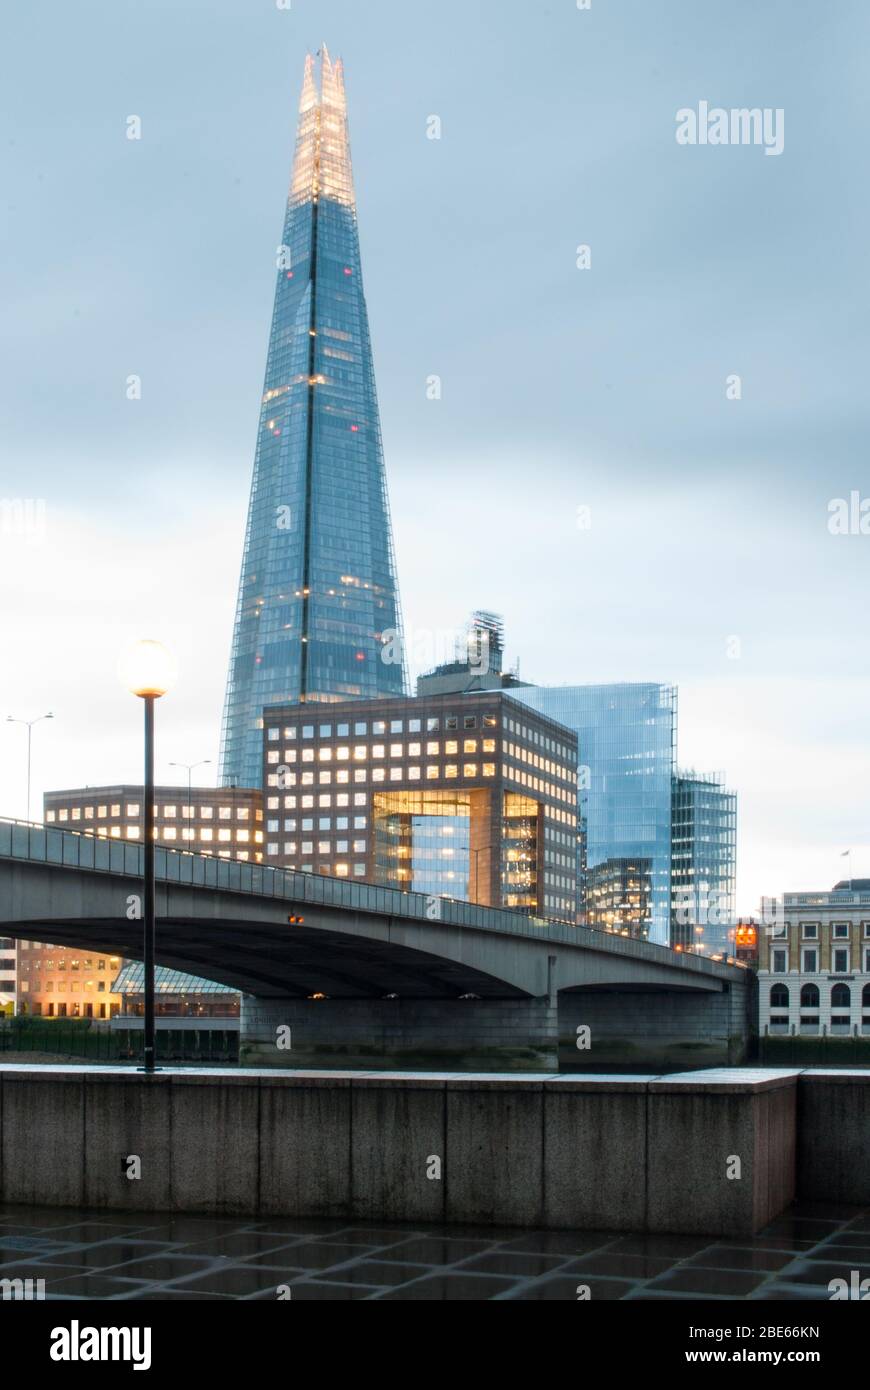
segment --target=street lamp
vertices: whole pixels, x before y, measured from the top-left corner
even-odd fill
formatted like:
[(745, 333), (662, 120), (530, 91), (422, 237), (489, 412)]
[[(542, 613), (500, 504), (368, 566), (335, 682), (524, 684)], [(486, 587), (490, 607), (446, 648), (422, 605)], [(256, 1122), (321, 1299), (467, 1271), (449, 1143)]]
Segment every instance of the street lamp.
[[(209, 758), (192, 764), (188, 764), (181, 762), (170, 762), (169, 767), (178, 767), (186, 769), (188, 773), (188, 814), (189, 822), (193, 820), (192, 793), (192, 771), (201, 766), (206, 765), (210, 765), (211, 761)], [(193, 838), (192, 826), (188, 825), (191, 833), (188, 837), (189, 840)]]
[(144, 844), (143, 848), (144, 990), (144, 1071), (149, 1074), (155, 1071), (155, 912), (154, 840), (154, 702), (168, 691), (176, 675), (175, 663), (165, 648), (156, 641), (141, 641), (134, 645), (122, 660), (119, 673), (130, 691), (144, 700)]
[(31, 751), (32, 727), (43, 720), (54, 718), (53, 713), (50, 712), (33, 720), (20, 720), (7, 715), (7, 722), (22, 724), (26, 726), (28, 731), (27, 740), (27, 821), (31, 822)]

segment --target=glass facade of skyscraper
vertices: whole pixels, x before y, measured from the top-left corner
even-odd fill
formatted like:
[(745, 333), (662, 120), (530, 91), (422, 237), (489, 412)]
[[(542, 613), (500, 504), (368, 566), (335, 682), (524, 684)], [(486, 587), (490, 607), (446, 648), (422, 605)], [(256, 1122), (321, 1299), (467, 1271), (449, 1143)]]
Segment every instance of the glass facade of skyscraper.
[(585, 874), (580, 879), (581, 912), (588, 925), (669, 944), (671, 917), (671, 847), (672, 780), (676, 769), (677, 692), (673, 686), (651, 683), (629, 683), (563, 687), (527, 687), (511, 690), (511, 696), (575, 731), (578, 736), (580, 773), (579, 806), (581, 822), (585, 823)]
[(736, 795), (725, 788), (723, 775), (714, 773), (681, 772), (673, 779), (672, 840), (673, 944), (711, 954), (724, 951), (734, 955), (736, 830)]
[(318, 93), (313, 57), (306, 60), (296, 151), (281, 248), (224, 711), (220, 771), (221, 784), (258, 785), (262, 774), (262, 710), (272, 702), (325, 702), (405, 693), (399, 606), (368, 319), (363, 290), (342, 64), (332, 63), (324, 47)]

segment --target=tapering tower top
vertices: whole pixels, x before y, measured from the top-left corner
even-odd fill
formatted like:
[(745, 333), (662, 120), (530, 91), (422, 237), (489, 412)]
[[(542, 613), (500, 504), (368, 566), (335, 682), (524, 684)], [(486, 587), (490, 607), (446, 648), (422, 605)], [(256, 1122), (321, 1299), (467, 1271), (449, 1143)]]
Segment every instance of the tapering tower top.
[(324, 197), (355, 209), (355, 203), (347, 121), (347, 109), (342, 60), (332, 61), (325, 43), (319, 52), (321, 63), (319, 92), (315, 72), (316, 57), (310, 54), (306, 57), (300, 106), (297, 139), (290, 193), (291, 207)]

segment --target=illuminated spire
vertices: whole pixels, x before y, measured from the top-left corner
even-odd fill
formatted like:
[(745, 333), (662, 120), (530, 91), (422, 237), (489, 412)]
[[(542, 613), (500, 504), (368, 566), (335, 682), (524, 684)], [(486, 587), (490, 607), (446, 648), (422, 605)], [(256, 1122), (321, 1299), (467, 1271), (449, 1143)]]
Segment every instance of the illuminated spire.
[(347, 122), (347, 112), (343, 65), (340, 59), (333, 63), (325, 43), (320, 51), (321, 63), (320, 93), (318, 93), (314, 72), (315, 59), (311, 54), (306, 57), (303, 86), (299, 109), (299, 125), (290, 194), (291, 206), (323, 197), (353, 208), (355, 204)]

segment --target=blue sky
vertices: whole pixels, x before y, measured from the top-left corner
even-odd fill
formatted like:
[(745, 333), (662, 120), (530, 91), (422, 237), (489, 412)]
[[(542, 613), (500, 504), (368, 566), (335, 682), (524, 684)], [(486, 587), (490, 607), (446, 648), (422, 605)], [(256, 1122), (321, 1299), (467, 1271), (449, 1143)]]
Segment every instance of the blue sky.
[[(405, 619), (413, 632), (444, 633), (478, 605), (502, 611), (525, 677), (544, 683), (653, 678), (679, 684), (681, 762), (726, 771), (739, 800), (739, 908), (749, 912), (762, 892), (830, 886), (852, 846), (854, 872), (869, 875), (866, 614), (870, 536), (829, 534), (829, 500), (870, 492), (867, 464), (868, 5), (850, 0), (826, 8), (808, 0), (593, 1), (588, 12), (571, 0), (444, 0), (433, 6), (354, 0), (149, 0), (92, 0), (74, 7), (53, 3), (3, 14), (0, 71), (4, 159), (0, 335), (0, 498), (45, 500), (45, 532), (0, 534), (1, 715), (57, 715), (35, 733), (34, 790), (140, 776), (140, 711), (116, 681), (117, 652), (137, 636), (157, 636), (177, 651), (180, 683), (160, 708), (159, 764), (215, 756), (280, 233), (304, 54), (325, 40), (346, 65), (361, 237)], [(705, 100), (714, 106), (783, 108), (785, 148), (678, 146), (675, 113)], [(24, 731), (0, 730), (0, 811), (24, 814)], [(128, 375), (142, 377), (142, 400), (125, 399)], [(743, 399), (726, 400), (726, 377), (737, 373)], [(142, 140), (126, 139), (127, 116), (142, 118)], [(577, 245), (591, 246), (591, 270), (576, 269)], [(442, 399), (427, 400), (426, 379), (441, 376)], [(425, 138), (431, 114), (442, 118), (442, 139)], [(578, 529), (578, 507), (590, 508), (591, 528)]]

